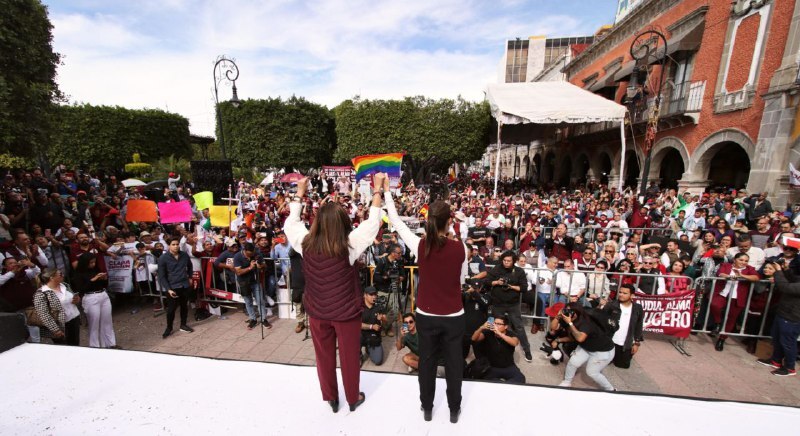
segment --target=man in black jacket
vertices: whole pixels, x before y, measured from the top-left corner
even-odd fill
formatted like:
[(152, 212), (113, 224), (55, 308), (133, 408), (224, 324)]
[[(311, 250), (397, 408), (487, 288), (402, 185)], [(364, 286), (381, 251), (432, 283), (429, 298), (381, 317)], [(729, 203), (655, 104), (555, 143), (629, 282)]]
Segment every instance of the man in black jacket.
[(615, 351), (613, 363), (617, 368), (629, 368), (632, 357), (637, 353), (643, 339), (643, 308), (639, 303), (632, 300), (632, 296), (634, 293), (634, 286), (631, 284), (621, 284), (617, 293), (617, 300), (611, 303), (619, 308), (620, 313), (619, 328), (614, 334), (612, 339), (615, 346)]
[(507, 315), (513, 327), (513, 331), (520, 341), (526, 361), (532, 362), (532, 355), (530, 349), (530, 344), (527, 337), (521, 315), (520, 306), (521, 295), (527, 291), (527, 280), (524, 270), (514, 265), (515, 255), (512, 251), (506, 251), (501, 256), (499, 264), (489, 271), (487, 280), (491, 287), (492, 311), (495, 317)]
[(780, 298), (775, 309), (776, 313), (771, 332), (773, 348), (773, 353), (770, 359), (758, 359), (759, 363), (776, 369), (771, 374), (778, 376), (796, 376), (797, 344), (797, 339), (800, 334), (800, 283), (792, 277), (791, 283), (780, 264), (774, 264), (776, 271), (774, 275), (775, 289), (780, 294)]
[(400, 315), (399, 310), (399, 296), (404, 278), (404, 267), (402, 259), (403, 253), (402, 247), (397, 244), (390, 244), (387, 251), (387, 256), (376, 259), (376, 267), (373, 276), (373, 283), (378, 292), (378, 297), (387, 301), (387, 317), (389, 321), (383, 326), (382, 335), (394, 336), (394, 330), (392, 329), (395, 319)]
[(187, 325), (188, 311), (188, 298), (190, 290), (190, 284), (189, 279), (192, 275), (192, 264), (187, 253), (180, 249), (180, 238), (172, 238), (169, 242), (169, 251), (158, 258), (158, 278), (162, 291), (167, 290), (167, 326), (162, 336), (165, 339), (172, 334), (176, 309), (180, 306), (180, 331), (192, 333), (193, 329)]

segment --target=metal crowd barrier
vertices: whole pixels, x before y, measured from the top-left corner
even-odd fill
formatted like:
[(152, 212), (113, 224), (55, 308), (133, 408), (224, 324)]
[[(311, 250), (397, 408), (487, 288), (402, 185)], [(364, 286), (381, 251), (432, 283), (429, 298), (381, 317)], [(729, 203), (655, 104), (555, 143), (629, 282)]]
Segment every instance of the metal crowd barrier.
[[(617, 273), (565, 270), (550, 271), (545, 268), (526, 268), (526, 271), (533, 271), (538, 279), (538, 271), (545, 271), (553, 275), (551, 292), (547, 293), (547, 308), (558, 302), (569, 302), (569, 291), (577, 274), (583, 274), (587, 284), (583, 293), (578, 300), (585, 306), (591, 305), (589, 296), (599, 290), (609, 296), (617, 290), (620, 285), (627, 282), (633, 284), (637, 290), (650, 294), (658, 294), (661, 288), (664, 295), (677, 291), (676, 286), (695, 291), (695, 305), (692, 322), (692, 333), (711, 333), (709, 320), (713, 321), (713, 312), (718, 312), (720, 320), (717, 324), (720, 334), (731, 336), (754, 338), (769, 338), (772, 317), (771, 306), (775, 287), (771, 281), (765, 280), (754, 282), (738, 279), (730, 279), (719, 277), (700, 277), (695, 279), (685, 276), (633, 273)], [(740, 326), (729, 331), (725, 329), (734, 303), (732, 291), (725, 297), (718, 295), (717, 291), (722, 289), (730, 282), (747, 282), (747, 297), (745, 306), (736, 315)], [(533, 293), (533, 298), (528, 298), (533, 304), (523, 302), (524, 295), (520, 300), (520, 310), (523, 318), (546, 321), (550, 318), (536, 314), (541, 312), (539, 306), (541, 302), (535, 283), (528, 283), (528, 292)], [(647, 289), (640, 289), (644, 278), (652, 279)], [(712, 302), (725, 298), (724, 304), (714, 304), (720, 309), (712, 308)], [(763, 309), (759, 307), (752, 311), (755, 296), (759, 305), (763, 302)], [(523, 310), (523, 303), (531, 309), (527, 312)], [(560, 290), (561, 285), (567, 288), (566, 292)], [(593, 286), (589, 287), (591, 277)], [(602, 280), (599, 284), (595, 280)]]

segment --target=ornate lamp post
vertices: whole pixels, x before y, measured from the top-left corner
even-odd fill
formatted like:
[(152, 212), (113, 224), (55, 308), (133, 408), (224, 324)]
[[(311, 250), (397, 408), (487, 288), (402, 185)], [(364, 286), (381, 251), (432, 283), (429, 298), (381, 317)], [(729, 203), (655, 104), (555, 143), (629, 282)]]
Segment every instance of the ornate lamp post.
[(666, 38), (660, 31), (651, 29), (643, 32), (636, 36), (630, 47), (630, 55), (636, 62), (626, 94), (628, 104), (631, 109), (630, 114), (631, 124), (635, 124), (636, 114), (635, 110), (639, 103), (647, 105), (645, 90), (650, 65), (656, 62), (660, 62), (660, 76), (653, 90), (654, 96), (654, 104), (648, 110), (648, 114), (645, 140), (641, 147), (645, 158), (644, 167), (639, 194), (642, 198), (646, 191), (651, 161), (651, 154), (657, 131), (662, 97), (662, 88), (664, 80), (668, 44)]
[(232, 83), (232, 97), (229, 101), (234, 107), (238, 107), (240, 103), (237, 92), (236, 81), (239, 75), (239, 71), (238, 67), (233, 60), (227, 58), (223, 55), (218, 57), (213, 69), (214, 85), (215, 107), (219, 128), (220, 149), (223, 160), (227, 159), (225, 149), (223, 121), (221, 111), (219, 107), (218, 91), (218, 87), (222, 80), (226, 80)]

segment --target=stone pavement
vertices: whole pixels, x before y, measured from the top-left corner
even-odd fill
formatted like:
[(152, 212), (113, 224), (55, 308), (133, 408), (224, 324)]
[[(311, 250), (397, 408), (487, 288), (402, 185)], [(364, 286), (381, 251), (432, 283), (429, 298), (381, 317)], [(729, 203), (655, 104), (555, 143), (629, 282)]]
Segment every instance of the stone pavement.
[[(800, 406), (800, 377), (772, 377), (769, 368), (756, 363), (755, 356), (748, 354), (736, 340), (728, 339), (724, 352), (714, 350), (712, 339), (703, 334), (689, 337), (686, 343), (691, 357), (681, 355), (666, 338), (655, 335), (647, 336), (629, 370), (618, 369), (611, 365), (604, 372), (618, 390), (787, 405)], [(188, 323), (196, 330), (193, 334), (176, 331), (167, 339), (160, 338), (166, 325), (164, 316), (154, 317), (150, 306), (145, 306), (137, 314), (130, 314), (129, 308), (117, 307), (114, 312), (114, 322), (118, 345), (126, 349), (215, 358), (272, 362), (314, 366), (315, 361), (312, 340), (303, 341), (304, 333), (296, 334), (294, 330), (296, 323), (292, 320), (274, 320), (272, 329), (264, 330), (265, 336), (262, 340), (260, 326), (253, 330), (246, 330), (244, 313), (229, 311), (226, 319), (212, 317), (204, 321)], [(538, 348), (543, 339), (543, 333), (532, 335), (528, 333), (534, 358), (531, 363), (525, 362), (520, 352), (516, 354), (517, 364), (525, 375), (528, 383), (555, 386), (562, 380), (565, 364), (553, 367)], [(370, 371), (408, 373), (400, 357), (408, 350), (395, 351), (394, 338), (386, 337), (384, 341), (385, 361), (380, 367), (366, 361), (362, 369)], [(594, 388), (594, 384), (581, 369), (572, 386), (582, 388)], [(87, 344), (85, 327), (81, 344)]]

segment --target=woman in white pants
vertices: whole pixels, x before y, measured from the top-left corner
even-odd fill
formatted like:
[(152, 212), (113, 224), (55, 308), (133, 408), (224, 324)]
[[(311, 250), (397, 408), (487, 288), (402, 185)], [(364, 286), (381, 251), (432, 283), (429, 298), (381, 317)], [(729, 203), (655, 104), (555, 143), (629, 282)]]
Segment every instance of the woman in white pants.
[(73, 286), (74, 290), (82, 296), (82, 305), (85, 311), (88, 321), (89, 346), (97, 348), (117, 348), (115, 336), (113, 329), (111, 301), (106, 291), (107, 281), (107, 273), (100, 272), (97, 266), (96, 253), (83, 253), (78, 259)]

